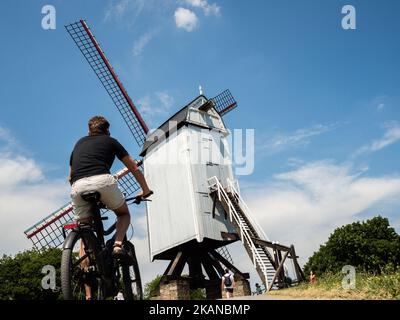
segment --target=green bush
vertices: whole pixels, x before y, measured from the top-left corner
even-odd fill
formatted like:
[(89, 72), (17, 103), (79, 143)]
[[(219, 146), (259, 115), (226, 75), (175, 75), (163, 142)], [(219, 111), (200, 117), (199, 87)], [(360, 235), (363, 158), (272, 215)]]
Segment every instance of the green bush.
[(388, 219), (378, 216), (364, 222), (357, 222), (340, 227), (333, 232), (326, 243), (320, 246), (319, 250), (310, 257), (304, 268), (305, 273), (308, 274), (312, 270), (318, 275), (328, 272), (340, 272), (343, 266), (350, 265), (368, 273), (381, 274), (387, 265), (391, 265), (396, 271), (400, 263), (400, 237), (390, 225)]
[(203, 288), (197, 288), (199, 289), (194, 289), (190, 290), (190, 299), (193, 300), (205, 300), (206, 298), (206, 290)]
[[(42, 278), (46, 275), (41, 273), (42, 269), (45, 265), (51, 265), (55, 267), (58, 276), (60, 275), (61, 253), (60, 249), (51, 248), (44, 250), (30, 250), (19, 253), (13, 257), (4, 255), (0, 260), (0, 300), (19, 300), (50, 299), (52, 300), (61, 298), (59, 289), (54, 291), (52, 290), (44, 290), (41, 285)], [(57, 286), (59, 286), (59, 281), (57, 281)]]
[(156, 278), (151, 281), (147, 283), (146, 282), (144, 293), (144, 300), (148, 300), (153, 297), (157, 295), (158, 291), (157, 293), (158, 286), (161, 280), (162, 276), (163, 275), (157, 275)]
[(379, 276), (370, 276), (368, 280), (368, 288), (371, 293), (376, 295), (384, 293), (390, 298), (395, 299), (400, 299), (400, 271), (395, 273), (383, 273)]

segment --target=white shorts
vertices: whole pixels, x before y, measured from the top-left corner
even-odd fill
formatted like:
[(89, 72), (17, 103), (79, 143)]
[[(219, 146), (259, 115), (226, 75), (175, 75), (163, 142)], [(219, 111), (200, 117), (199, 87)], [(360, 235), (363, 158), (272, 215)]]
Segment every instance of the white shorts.
[(102, 174), (76, 180), (72, 185), (71, 190), (71, 197), (73, 206), (75, 213), (75, 219), (78, 220), (85, 219), (91, 217), (91, 204), (83, 199), (80, 195), (81, 193), (89, 191), (97, 191), (101, 194), (100, 200), (109, 210), (114, 210), (120, 207), (124, 204), (125, 200), (124, 196), (118, 186), (117, 179), (113, 176), (109, 174)]

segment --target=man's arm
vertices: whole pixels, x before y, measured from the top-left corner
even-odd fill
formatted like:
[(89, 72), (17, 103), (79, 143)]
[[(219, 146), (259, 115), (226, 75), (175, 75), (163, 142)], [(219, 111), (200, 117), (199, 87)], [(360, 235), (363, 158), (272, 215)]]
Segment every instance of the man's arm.
[(131, 156), (127, 155), (121, 160), (131, 173), (132, 173), (139, 184), (142, 190), (142, 195), (146, 195), (147, 194), (151, 191), (148, 186), (144, 176), (140, 170), (139, 169), (135, 161)]

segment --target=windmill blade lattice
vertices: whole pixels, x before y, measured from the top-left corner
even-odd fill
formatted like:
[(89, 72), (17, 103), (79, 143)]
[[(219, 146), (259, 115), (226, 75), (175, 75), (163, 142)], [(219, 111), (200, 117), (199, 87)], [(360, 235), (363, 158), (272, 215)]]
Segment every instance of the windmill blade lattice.
[(99, 44), (84, 20), (80, 20), (80, 21), (64, 26), (99, 79), (119, 111), (139, 146), (142, 147), (148, 131), (148, 128), (118, 77), (105, 55)]
[(214, 106), (218, 113), (222, 116), (229, 112), (235, 108), (237, 107), (237, 103), (229, 90), (227, 89), (215, 97), (211, 99), (214, 102)]
[[(45, 218), (33, 225), (24, 232), (26, 236), (33, 244), (36, 249), (62, 246), (64, 239), (64, 225), (73, 222), (75, 214), (71, 203), (68, 203)], [(131, 173), (126, 168), (116, 173), (119, 186), (126, 197), (132, 196), (140, 188), (138, 184)], [(101, 212), (103, 216), (108, 210), (104, 209)]]

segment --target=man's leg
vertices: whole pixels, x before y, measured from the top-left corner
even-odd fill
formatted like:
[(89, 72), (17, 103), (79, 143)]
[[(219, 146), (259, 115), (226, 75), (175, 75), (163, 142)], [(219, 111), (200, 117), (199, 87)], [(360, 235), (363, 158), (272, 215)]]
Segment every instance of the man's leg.
[[(87, 202), (82, 199), (80, 195), (81, 192), (86, 191), (83, 189), (81, 190), (82, 184), (77, 184), (79, 185), (72, 186), (71, 193), (72, 202), (75, 213), (75, 219), (79, 225), (82, 224), (89, 223), (91, 220), (91, 205)], [(89, 283), (84, 283), (85, 293), (86, 300), (90, 300), (92, 298), (91, 291), (91, 287)], [(80, 264), (81, 269), (85, 272), (89, 271), (88, 270), (89, 264), (89, 258), (85, 258), (87, 259), (82, 260)], [(80, 240), (79, 257), (81, 258), (86, 254), (83, 241), (82, 239)]]
[(121, 245), (128, 229), (130, 224), (130, 214), (129, 209), (125, 201), (124, 204), (120, 207), (114, 210), (115, 214), (117, 215), (116, 232), (115, 244), (120, 245)]
[[(85, 288), (85, 292), (86, 300), (90, 300), (91, 298), (91, 288), (86, 282), (84, 285)], [(89, 259), (87, 258), (80, 263), (81, 268), (86, 272), (89, 266)], [(83, 257), (85, 254), (85, 252), (83, 242), (84, 241), (80, 240), (80, 248), (79, 257)]]

